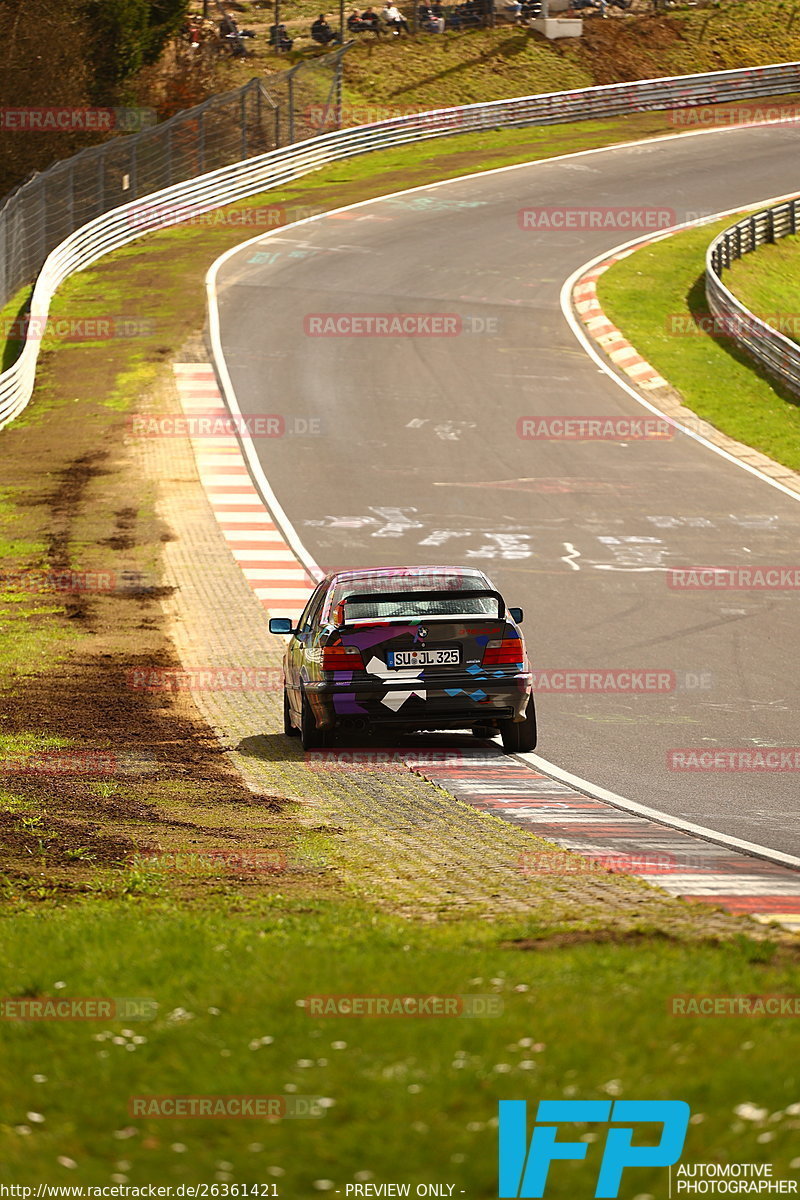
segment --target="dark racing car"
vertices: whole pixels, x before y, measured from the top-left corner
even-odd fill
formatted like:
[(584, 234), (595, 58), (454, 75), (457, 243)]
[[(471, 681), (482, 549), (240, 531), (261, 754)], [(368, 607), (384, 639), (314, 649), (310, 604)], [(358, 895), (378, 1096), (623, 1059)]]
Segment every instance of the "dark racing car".
[(519, 627), (523, 611), (507, 607), (501, 595), (480, 570), (454, 567), (415, 567), (340, 571), (327, 575), (314, 590), (296, 628), (288, 618), (272, 618), (269, 623), (271, 633), (291, 635), (284, 659), (284, 732), (290, 737), (300, 734), (305, 749), (330, 745), (339, 732), (411, 731), (471, 728), (478, 737), (500, 732), (506, 752), (530, 751), (536, 747), (536, 723), (531, 673)]

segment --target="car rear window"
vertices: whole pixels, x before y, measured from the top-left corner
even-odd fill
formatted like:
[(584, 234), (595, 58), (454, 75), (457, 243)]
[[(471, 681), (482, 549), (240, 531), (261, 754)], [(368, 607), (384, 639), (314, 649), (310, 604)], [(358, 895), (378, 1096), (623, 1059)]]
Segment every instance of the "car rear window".
[(496, 598), (491, 595), (449, 599), (433, 595), (429, 598), (399, 599), (382, 600), (379, 596), (374, 600), (362, 600), (346, 603), (346, 615), (348, 620), (369, 619), (378, 619), (407, 616), (484, 615), (498, 617), (498, 603)]

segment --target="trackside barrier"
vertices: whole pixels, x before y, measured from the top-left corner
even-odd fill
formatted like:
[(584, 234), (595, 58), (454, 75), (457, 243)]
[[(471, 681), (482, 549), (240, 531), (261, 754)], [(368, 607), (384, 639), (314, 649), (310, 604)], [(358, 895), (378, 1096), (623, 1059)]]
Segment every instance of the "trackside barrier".
[(721, 233), (709, 246), (706, 259), (705, 286), (708, 306), (715, 319), (714, 325), (771, 375), (782, 382), (794, 395), (800, 396), (800, 345), (750, 312), (722, 282), (722, 273), (734, 261), (766, 244), (773, 243), (787, 236), (800, 232), (800, 199), (796, 198), (748, 216)]
[[(117, 207), (82, 226), (57, 245), (46, 257), (36, 282), (30, 306), (32, 328), (43, 328), (53, 294), (64, 280), (109, 252), (140, 238), (144, 233), (176, 224), (199, 214), (289, 182), (335, 161), (419, 140), (465, 132), (530, 126), (623, 115), (638, 111), (675, 109), (800, 91), (800, 63), (785, 63), (753, 68), (601, 86), (430, 111), (332, 132), (206, 173)], [(23, 410), (32, 396), (40, 339), (31, 336), (14, 365), (0, 376), (0, 429)], [(152, 224), (147, 220), (147, 204), (152, 205)]]

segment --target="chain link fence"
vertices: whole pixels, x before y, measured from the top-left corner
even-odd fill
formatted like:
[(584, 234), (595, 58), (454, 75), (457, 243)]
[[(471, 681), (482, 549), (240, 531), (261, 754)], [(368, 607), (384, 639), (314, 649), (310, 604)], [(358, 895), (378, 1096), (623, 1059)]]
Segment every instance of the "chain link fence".
[(237, 90), (211, 99), (139, 133), (120, 137), (83, 151), (37, 174), (11, 194), (0, 207), (0, 306), (6, 303), (21, 287), (33, 281), (49, 253), (73, 231), (114, 208), (179, 183), (318, 134), (320, 113), (327, 129), (340, 127), (342, 60), (349, 43), (332, 52), (306, 61), (265, 81), (254, 79)]

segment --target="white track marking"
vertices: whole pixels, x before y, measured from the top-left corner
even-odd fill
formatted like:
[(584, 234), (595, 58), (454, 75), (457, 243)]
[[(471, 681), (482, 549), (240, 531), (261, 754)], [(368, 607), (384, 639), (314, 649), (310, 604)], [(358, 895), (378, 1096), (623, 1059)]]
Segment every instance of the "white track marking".
[(756, 857), (766, 859), (789, 867), (800, 868), (800, 858), (789, 854), (718, 832), (638, 803), (584, 779), (556, 766), (532, 752), (511, 756), (538, 771), (542, 771), (562, 782), (594, 798), (604, 801), (614, 807), (652, 820)]

